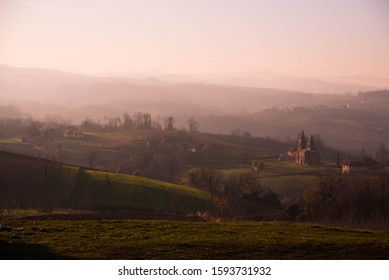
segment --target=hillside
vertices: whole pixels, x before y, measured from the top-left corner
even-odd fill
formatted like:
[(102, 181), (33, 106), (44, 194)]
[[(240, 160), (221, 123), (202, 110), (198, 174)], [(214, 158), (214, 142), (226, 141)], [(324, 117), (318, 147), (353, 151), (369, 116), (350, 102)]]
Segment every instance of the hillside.
[(275, 106), (279, 107), (284, 106), (318, 105), (318, 95), (314, 93), (341, 93), (373, 90), (377, 88), (360, 85), (330, 83), (318, 80), (282, 76), (269, 79), (262, 79), (256, 75), (247, 79), (243, 78), (239, 83), (234, 82), (235, 78), (203, 78), (195, 79), (191, 82), (175, 81), (164, 81), (162, 77), (141, 76), (143, 78), (102, 77), (95, 77), (46, 69), (22, 68), (0, 65), (0, 101), (19, 106), (26, 113), (42, 118), (48, 115), (58, 115), (79, 123), (85, 117), (101, 118), (112, 115), (119, 115), (126, 111), (146, 111), (158, 116), (174, 115), (182, 124), (189, 115), (199, 116), (213, 114), (223, 115), (230, 114), (237, 114), (261, 110)]
[(165, 211), (179, 213), (187, 213), (207, 210), (208, 198), (207, 193), (187, 187), (177, 185), (135, 176), (105, 172), (90, 169), (86, 169), (71, 165), (62, 164), (52, 161), (6, 152), (0, 152), (0, 180), (1, 184), (0, 201), (6, 208), (35, 209), (49, 210), (59, 208), (64, 208), (95, 210), (132, 210), (158, 212)]
[[(233, 130), (238, 129), (249, 132), (255, 137), (288, 138), (293, 139), (298, 131), (303, 128), (321, 136), (328, 145), (347, 152), (364, 150), (374, 155), (378, 146), (387, 142), (389, 129), (387, 123), (389, 108), (388, 90), (362, 92), (375, 88), (357, 86), (339, 91), (333, 89), (334, 84), (324, 86), (316, 85), (317, 80), (297, 79), (292, 80), (314, 89), (306, 91), (283, 87), (285, 78), (279, 77), (273, 83), (255, 87), (248, 82), (237, 85), (219, 84), (217, 79), (212, 83), (201, 82), (196, 80), (191, 82), (165, 82), (157, 79), (104, 77), (92, 77), (51, 70), (17, 68), (2, 65), (0, 69), (0, 101), (3, 105), (0, 109), (0, 118), (22, 118), (28, 114), (41, 119), (47, 118), (64, 120), (69, 123), (78, 124), (87, 117), (106, 123), (107, 118), (121, 117), (125, 111), (131, 116), (138, 112), (149, 112), (152, 116), (152, 120), (161, 124), (166, 117), (174, 116), (178, 130), (187, 126), (186, 121), (191, 117), (197, 118), (202, 132), (228, 134)], [(342, 92), (345, 94), (314, 94), (317, 86), (324, 92), (332, 93)], [(343, 77), (346, 84), (351, 80)], [(358, 94), (351, 94), (346, 92), (361, 92)], [(386, 84), (384, 79), (382, 85)]]
[[(90, 130), (81, 128), (84, 138), (64, 137), (60, 135), (46, 136), (39, 137), (34, 143), (22, 143), (19, 137), (9, 138), (0, 138), (0, 149), (40, 157), (44, 156), (50, 159), (55, 159), (59, 161), (86, 167), (91, 167), (91, 156), (95, 155), (92, 166), (102, 170), (132, 174), (136, 172), (146, 177), (157, 178), (167, 181), (172, 181), (188, 169), (194, 167), (231, 168), (238, 166), (250, 166), (250, 159), (263, 158), (275, 158), (287, 148), (289, 144), (269, 139), (237, 135), (238, 136), (212, 134), (196, 132), (192, 133), (177, 130), (171, 131), (152, 129), (103, 129)], [(147, 169), (153, 173), (160, 171), (157, 177), (143, 172)], [(171, 177), (167, 176), (170, 171), (174, 173)], [(170, 164), (172, 170), (167, 170)]]
[(223, 116), (210, 115), (199, 118), (203, 131), (216, 131), (220, 133), (227, 133), (235, 128), (249, 131), (254, 135), (262, 137), (267, 136), (284, 139), (288, 137), (293, 139), (302, 128), (316, 135), (321, 135), (323, 141), (328, 145), (346, 152), (359, 151), (363, 149), (374, 156), (378, 146), (388, 141), (389, 135), (388, 119), (389, 115), (389, 90), (362, 93), (358, 95), (330, 96), (315, 97), (316, 105), (308, 101), (300, 106), (294, 106), (285, 101), (284, 106), (233, 116), (229, 115)]
[[(187, 176), (194, 170), (204, 168), (210, 168), (221, 173), (225, 178), (231, 175), (244, 174), (258, 175), (262, 186), (273, 189), (281, 198), (286, 196), (293, 200), (308, 187), (315, 185), (318, 180), (318, 175), (333, 167), (323, 163), (322, 167), (306, 168), (290, 163), (278, 161), (278, 156), (294, 145), (293, 141), (283, 142), (268, 138), (242, 136), (243, 132), (235, 131), (234, 133), (242, 135), (220, 135), (197, 132), (193, 133), (182, 131), (171, 131), (139, 129), (117, 130), (103, 129), (98, 131), (92, 131), (82, 130), (84, 138), (67, 138), (59, 136), (45, 137), (38, 145), (22, 143), (16, 138), (6, 138), (0, 139), (0, 148), (24, 154), (55, 159), (62, 162), (79, 166), (83, 166), (85, 170), (91, 167), (106, 171), (140, 176), (168, 182), (187, 184)], [(324, 161), (335, 161), (337, 152), (326, 147), (321, 147), (320, 151)], [(265, 166), (259, 175), (252, 172), (251, 165), (253, 160), (261, 161)], [(87, 178), (86, 170), (78, 178)], [(88, 205), (88, 201), (82, 201), (83, 204)], [(25, 150), (27, 146), (31, 150)], [(305, 176), (301, 177), (302, 172)]]

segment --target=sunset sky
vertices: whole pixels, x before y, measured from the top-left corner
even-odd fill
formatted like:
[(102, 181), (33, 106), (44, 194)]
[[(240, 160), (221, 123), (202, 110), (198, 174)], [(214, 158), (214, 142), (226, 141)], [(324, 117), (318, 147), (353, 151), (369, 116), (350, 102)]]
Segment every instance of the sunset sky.
[(389, 78), (389, 0), (294, 0), (86, 0), (0, 0), (0, 64), (29, 67), (41, 67), (86, 73), (143, 71), (158, 70), (174, 73), (226, 73), (244, 71), (271, 71), (303, 76), (365, 75)]

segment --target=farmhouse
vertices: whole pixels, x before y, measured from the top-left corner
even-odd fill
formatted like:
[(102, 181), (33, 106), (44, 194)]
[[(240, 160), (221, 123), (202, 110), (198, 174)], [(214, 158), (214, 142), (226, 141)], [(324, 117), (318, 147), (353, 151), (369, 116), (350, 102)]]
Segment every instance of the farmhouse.
[(189, 150), (190, 152), (194, 153), (198, 153), (207, 151), (210, 148), (210, 144), (209, 144), (199, 143), (201, 144), (191, 146)]
[(76, 127), (66, 127), (62, 129), (62, 136), (66, 138), (83, 138), (86, 136)]
[(317, 150), (317, 147), (313, 135), (308, 142), (306, 138), (303, 129), (301, 136), (297, 140), (297, 149), (289, 149), (287, 153), (280, 155), (279, 160), (289, 160), (293, 161), (298, 164), (307, 165), (319, 165), (321, 160), (320, 158), (320, 154)]

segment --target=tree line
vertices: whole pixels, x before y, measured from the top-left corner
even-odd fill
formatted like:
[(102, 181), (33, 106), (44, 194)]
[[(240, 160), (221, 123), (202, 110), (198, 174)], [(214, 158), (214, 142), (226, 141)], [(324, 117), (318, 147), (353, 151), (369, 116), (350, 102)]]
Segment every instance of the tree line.
[[(113, 117), (104, 117), (103, 121), (99, 120), (95, 120), (89, 117), (84, 119), (81, 124), (81, 128), (87, 130), (100, 130), (105, 129), (116, 130), (121, 129), (125, 130), (134, 129), (147, 129), (168, 130), (172, 131), (177, 129), (175, 125), (176, 121), (174, 117), (170, 116), (163, 119), (158, 117), (153, 119), (151, 113), (139, 112), (135, 112), (132, 116), (126, 112), (120, 118), (119, 116)], [(199, 131), (199, 125), (197, 121), (191, 116), (186, 122), (188, 132), (194, 132)]]
[(238, 174), (224, 174), (214, 169), (206, 168), (197, 168), (190, 171), (182, 177), (180, 183), (186, 185), (204, 190), (209, 192), (211, 196), (208, 218), (232, 220), (262, 220), (270, 218), (276, 212), (281, 211), (282, 206), (277, 194), (270, 189), (261, 185), (259, 179), (250, 172)]
[[(4, 138), (26, 136), (30, 141), (28, 142), (35, 142), (51, 136), (60, 136), (63, 128), (73, 126), (68, 122), (61, 119), (49, 118), (42, 120), (35, 119), (32, 117), (28, 116), (26, 117), (14, 117), (10, 118), (6, 117), (0, 118), (0, 137)], [(175, 119), (171, 115), (163, 119), (158, 117), (153, 119), (150, 113), (136, 112), (131, 117), (128, 113), (124, 113), (121, 117), (104, 117), (103, 121), (93, 119), (87, 116), (81, 123), (80, 128), (84, 130), (118, 130), (141, 129), (147, 129), (168, 130), (172, 131), (177, 129), (175, 125)], [(186, 122), (187, 126), (183, 129), (193, 132), (199, 131), (199, 123), (191, 116)]]

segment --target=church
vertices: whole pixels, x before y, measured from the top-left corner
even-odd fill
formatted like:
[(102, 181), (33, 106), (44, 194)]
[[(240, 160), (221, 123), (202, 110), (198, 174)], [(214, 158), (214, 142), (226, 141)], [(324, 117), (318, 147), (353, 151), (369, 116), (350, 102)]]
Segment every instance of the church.
[(297, 141), (297, 150), (293, 152), (293, 157), (295, 162), (299, 164), (308, 165), (319, 165), (320, 163), (320, 155), (315, 144), (315, 142), (313, 136), (311, 136), (309, 141), (307, 143), (307, 140), (305, 136), (303, 129), (302, 132), (301, 136)]
[(280, 160), (289, 160), (293, 161), (298, 164), (305, 165), (320, 165), (320, 153), (318, 152), (316, 144), (312, 135), (308, 142), (303, 129), (302, 131), (301, 136), (297, 140), (297, 150), (290, 149), (287, 154), (280, 155)]

